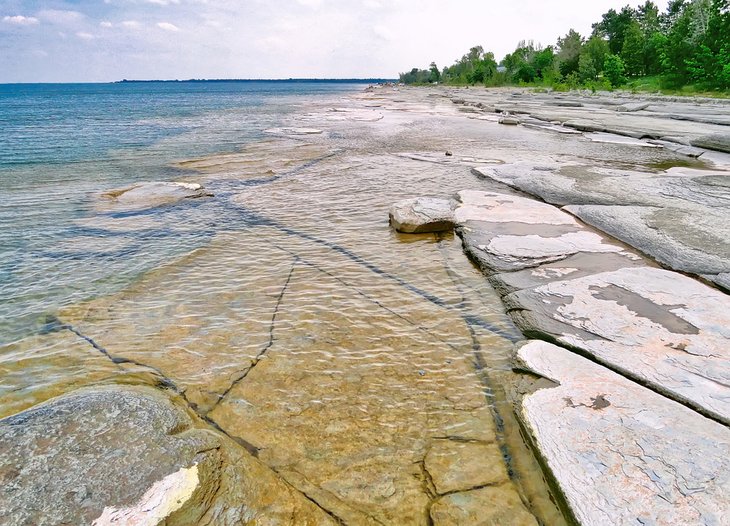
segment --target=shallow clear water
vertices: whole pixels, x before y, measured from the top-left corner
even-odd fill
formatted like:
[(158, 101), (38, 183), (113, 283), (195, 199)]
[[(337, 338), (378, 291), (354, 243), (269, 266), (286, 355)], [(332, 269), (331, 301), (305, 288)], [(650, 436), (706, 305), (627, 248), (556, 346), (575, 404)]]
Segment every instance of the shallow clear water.
[[(520, 335), (504, 313), (498, 296), (462, 253), (460, 241), (452, 235), (398, 235), (388, 225), (388, 209), (394, 201), (420, 195), (444, 196), (484, 184), (456, 157), (443, 164), (442, 151), (457, 147), (460, 155), (513, 162), (517, 151), (532, 148), (537, 137), (487, 127), (429, 103), (385, 101), (357, 94), (353, 85), (318, 85), (246, 91), (245, 85), (212, 85), (213, 92), (174, 84), (109, 87), (49, 88), (42, 94), (4, 94), (15, 106), (14, 145), (21, 154), (0, 168), (8, 190), (3, 209), (0, 298), (0, 333), (7, 344), (0, 347), (0, 418), (80, 387), (107, 383), (163, 386), (183, 397), (193, 412), (247, 447), (289, 483), (351, 524), (429, 524), (429, 510), (436, 501), (432, 476), (461, 477), (475, 461), (496, 468), (495, 479), (465, 478), (452, 484), (478, 507), (495, 507), (469, 489), (490, 484), (552, 525), (564, 521), (549, 497), (541, 471), (520, 438), (501, 388), (511, 380), (509, 354)], [(98, 195), (104, 190), (160, 179), (202, 183), (214, 196), (161, 207), (128, 209)], [(43, 117), (34, 114), (32, 96), (53, 108), (62, 128), (76, 130), (70, 137), (47, 123), (49, 150), (42, 149), (44, 126), (22, 124)], [(414, 161), (403, 152), (440, 152), (437, 162)], [(562, 150), (562, 138), (545, 137), (546, 151)], [(302, 134), (287, 128), (315, 128), (322, 133)], [(64, 113), (68, 104), (76, 104), (76, 116)], [(97, 98), (104, 111), (88, 107)]]
[(179, 179), (180, 171), (170, 167), (172, 161), (235, 149), (263, 137), (263, 130), (276, 126), (310, 96), (330, 96), (362, 88), (351, 84), (245, 82), (241, 83), (143, 83), (56, 85), (0, 85), (0, 183), (3, 197), (0, 210), (0, 343), (10, 341), (30, 330), (44, 314), (70, 302), (115, 290), (143, 271), (203, 243), (213, 233), (210, 227), (199, 227), (182, 237), (163, 232), (115, 236), (106, 232), (107, 246), (86, 249), (78, 239), (98, 235), (93, 226), (82, 221), (92, 207), (95, 193), (141, 181)]

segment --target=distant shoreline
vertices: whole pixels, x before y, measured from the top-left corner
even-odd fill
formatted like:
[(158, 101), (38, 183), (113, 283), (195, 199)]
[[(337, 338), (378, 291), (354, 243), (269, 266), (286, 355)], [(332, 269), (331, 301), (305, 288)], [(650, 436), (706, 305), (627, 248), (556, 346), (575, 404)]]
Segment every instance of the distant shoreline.
[(71, 85), (94, 84), (102, 85), (107, 84), (162, 83), (175, 83), (179, 84), (188, 83), (280, 83), (284, 84), (291, 83), (351, 84), (372, 84), (397, 83), (398, 79), (374, 78), (353, 78), (339, 79), (315, 78), (311, 79), (301, 78), (291, 78), (289, 79), (195, 79), (173, 80), (150, 79), (146, 80), (132, 79), (124, 79), (115, 81), (95, 82), (0, 82), (0, 86), (29, 85)]
[(290, 78), (288, 79), (197, 79), (175, 80), (132, 80), (124, 79), (112, 83), (137, 83), (160, 82), (183, 83), (206, 83), (237, 82), (246, 83), (258, 82), (297, 83), (375, 83), (398, 82), (398, 79), (372, 78), (347, 78), (343, 79), (313, 78)]

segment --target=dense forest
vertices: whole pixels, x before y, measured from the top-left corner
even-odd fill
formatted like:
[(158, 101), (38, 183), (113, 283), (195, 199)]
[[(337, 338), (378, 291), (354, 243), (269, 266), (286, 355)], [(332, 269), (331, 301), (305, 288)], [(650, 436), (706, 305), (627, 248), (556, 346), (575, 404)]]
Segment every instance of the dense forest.
[(730, 0), (671, 0), (663, 13), (651, 0), (635, 9), (628, 5), (619, 11), (612, 9), (602, 15), (601, 20), (593, 24), (591, 36), (582, 36), (572, 28), (553, 45), (543, 47), (531, 41), (521, 41), (515, 50), (497, 63), (494, 54), (477, 45), (452, 65), (441, 69), (433, 62), (428, 69), (415, 69), (400, 75), (400, 81), (409, 84), (440, 83), (458, 85), (479, 84), (489, 86), (509, 84), (535, 84), (567, 89), (583, 87), (602, 89), (618, 87), (630, 82), (636, 86), (638, 79), (645, 79), (647, 85), (670, 90), (690, 86), (697, 90), (730, 90)]

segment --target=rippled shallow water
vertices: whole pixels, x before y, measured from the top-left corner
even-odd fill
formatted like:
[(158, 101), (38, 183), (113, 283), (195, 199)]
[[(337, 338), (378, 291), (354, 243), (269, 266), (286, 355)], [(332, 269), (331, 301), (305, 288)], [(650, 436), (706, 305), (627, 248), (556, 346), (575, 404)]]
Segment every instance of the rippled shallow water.
[[(135, 83), (87, 85), (1, 85), (0, 92), (0, 178), (3, 188), (3, 201), (0, 205), (0, 327), (0, 342), (7, 342), (27, 332), (44, 313), (66, 304), (107, 292), (129, 283), (140, 273), (206, 242), (213, 230), (200, 225), (185, 236), (170, 236), (160, 232), (135, 234), (134, 239), (100, 230), (86, 220), (94, 206), (94, 193), (142, 181), (175, 179), (181, 172), (169, 165), (179, 159), (234, 149), (263, 137), (263, 130), (278, 125), (285, 116), (298, 108), (305, 96), (329, 96), (359, 88), (355, 85), (337, 84), (217, 83)], [(95, 241), (100, 235), (106, 239), (102, 247)]]
[[(238, 441), (299, 490), (349, 523), (428, 524), (429, 509), (439, 504), (434, 483), (448, 478), (449, 491), (480, 509), (490, 506), (473, 488), (493, 485), (523, 504), (546, 524), (562, 524), (538, 465), (523, 442), (503, 391), (515, 379), (508, 357), (520, 335), (503, 312), (498, 296), (463, 254), (459, 240), (450, 235), (398, 235), (387, 224), (391, 202), (420, 195), (447, 196), (459, 190), (486, 186), (470, 170), (476, 159), (488, 164), (523, 160), (594, 159), (611, 165), (667, 161), (663, 152), (631, 154), (625, 145), (607, 145), (472, 120), (424, 95), (401, 101), (396, 93), (362, 95), (352, 86), (335, 85), (256, 93), (218, 86), (213, 93), (185, 92), (187, 88), (150, 85), (124, 106), (118, 93), (54, 93), (0, 93), (23, 119), (10, 122), (12, 140), (1, 143), (0, 174), (9, 191), (3, 203), (0, 263), (0, 374), (0, 418), (81, 386), (109, 383), (151, 384), (176, 390), (199, 416)], [(147, 180), (171, 180), (201, 183), (215, 196), (157, 208), (123, 209), (99, 197), (101, 191)], [(494, 480), (466, 476), (479, 462), (503, 470)], [(313, 128), (322, 133), (296, 134), (296, 128)], [(58, 128), (42, 116), (43, 111), (62, 123)], [(94, 111), (87, 104), (97, 98), (104, 102)], [(78, 105), (76, 117), (68, 110), (69, 100)], [(457, 153), (445, 161), (446, 149)]]

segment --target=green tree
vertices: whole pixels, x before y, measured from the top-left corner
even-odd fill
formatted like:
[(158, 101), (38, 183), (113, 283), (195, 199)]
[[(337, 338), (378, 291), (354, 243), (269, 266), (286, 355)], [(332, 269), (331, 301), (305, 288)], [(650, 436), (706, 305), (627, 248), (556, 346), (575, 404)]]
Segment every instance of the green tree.
[(620, 56), (612, 54), (610, 54), (606, 57), (603, 69), (605, 77), (606, 77), (613, 87), (618, 87), (622, 85), (626, 82), (625, 73), (625, 66)]
[(581, 49), (583, 45), (583, 39), (579, 33), (572, 29), (570, 29), (567, 35), (558, 39), (557, 45), (558, 49), (557, 58), (559, 71), (564, 77), (572, 73), (577, 72), (579, 68), (579, 60)]
[(589, 55), (599, 73), (602, 69), (606, 57), (610, 52), (607, 40), (597, 35), (593, 35), (585, 43), (581, 52)]
[(654, 32), (648, 39), (645, 45), (644, 62), (645, 72), (650, 75), (656, 75), (662, 72), (662, 55), (667, 44), (667, 38), (662, 32)]
[(644, 67), (645, 59), (644, 54), (646, 45), (645, 40), (645, 36), (638, 22), (632, 21), (625, 33), (624, 42), (621, 54), (622, 59), (626, 67), (627, 74), (631, 76), (638, 76), (644, 74)]
[(429, 82), (434, 83), (435, 83), (439, 82), (441, 78), (441, 74), (438, 67), (435, 62), (431, 62), (429, 70), (430, 72), (429, 78)]
[(555, 54), (552, 46), (547, 46), (547, 47), (534, 53), (530, 63), (535, 72), (536, 77), (542, 79), (549, 79), (553, 77), (553, 72), (555, 64)]
[(578, 75), (581, 82), (593, 81), (597, 78), (598, 72), (596, 68), (593, 60), (589, 53), (581, 53), (579, 60), (579, 66)]
[(624, 41), (625, 33), (631, 23), (635, 19), (636, 15), (634, 10), (627, 5), (618, 13), (613, 8), (603, 15), (600, 22), (593, 24), (593, 34), (604, 37), (608, 40), (609, 48), (610, 52), (614, 54), (620, 54), (622, 50)]

